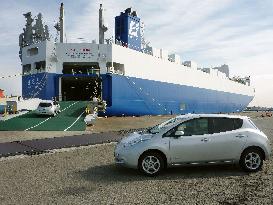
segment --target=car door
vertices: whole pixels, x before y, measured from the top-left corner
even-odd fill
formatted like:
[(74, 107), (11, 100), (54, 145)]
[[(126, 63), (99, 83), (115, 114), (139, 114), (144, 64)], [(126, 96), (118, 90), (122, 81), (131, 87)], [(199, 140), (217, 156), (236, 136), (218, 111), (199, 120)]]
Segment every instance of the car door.
[(243, 123), (243, 120), (238, 118), (232, 118), (216, 117), (214, 118), (209, 118), (209, 123), (211, 127), (211, 134), (208, 138), (207, 144), (209, 151), (207, 154), (210, 161), (235, 160), (239, 156), (244, 145), (246, 142), (247, 135), (244, 131), (240, 129)]
[[(209, 157), (208, 154), (210, 152), (210, 148), (207, 144), (206, 140), (210, 137), (208, 119), (206, 118), (197, 118), (182, 123), (177, 126), (165, 134), (168, 136), (170, 141), (170, 153), (171, 163), (174, 164), (189, 163), (207, 161)], [(175, 136), (175, 131), (183, 131), (184, 135), (179, 137)]]

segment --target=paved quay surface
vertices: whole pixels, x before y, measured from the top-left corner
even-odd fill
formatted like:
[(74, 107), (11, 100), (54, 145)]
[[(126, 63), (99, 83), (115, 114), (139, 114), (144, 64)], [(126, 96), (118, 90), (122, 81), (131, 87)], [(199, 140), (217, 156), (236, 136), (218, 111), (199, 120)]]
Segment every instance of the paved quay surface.
[(72, 136), (68, 136), (53, 138), (38, 139), (21, 141), (16, 141), (10, 142), (0, 143), (0, 157), (4, 157), (11, 156), (26, 154), (27, 155), (32, 155), (44, 153), (49, 152), (52, 150), (57, 149), (75, 147), (99, 144), (112, 142), (116, 142), (122, 138), (122, 135), (117, 132), (108, 132), (106, 133), (99, 133), (80, 135)]
[(82, 131), (75, 132), (75, 131), (64, 132), (60, 131), (59, 132), (23, 131), (10, 131), (0, 132), (0, 157), (13, 156), (23, 154), (31, 155), (43, 153), (55, 149), (83, 146), (94, 144), (98, 144), (110, 142), (117, 141), (122, 137), (122, 135), (132, 131), (149, 127), (153, 126), (160, 123), (165, 120), (170, 118), (174, 116), (143, 116), (141, 117), (122, 117), (100, 118), (98, 119), (96, 124), (88, 129), (89, 131), (82, 132)]
[[(50, 153), (31, 156), (19, 156), (3, 158), (0, 159), (0, 204), (226, 204), (273, 204), (273, 162), (272, 158), (264, 164), (263, 170), (257, 173), (247, 174), (236, 167), (232, 166), (185, 167), (180, 167), (168, 169), (158, 177), (152, 178), (141, 175), (135, 170), (128, 169), (115, 166), (113, 154), (115, 144), (109, 143), (107, 144), (86, 146), (77, 148), (64, 149)], [(264, 131), (270, 139), (272, 149), (273, 139), (273, 118), (261, 118), (257, 117), (254, 120), (258, 127)]]
[(51, 132), (47, 131), (0, 131), (0, 143), (10, 142), (17, 141), (21, 141), (39, 139), (52, 138), (68, 136), (82, 135), (85, 134), (90, 134), (93, 132), (87, 131), (49, 131)]

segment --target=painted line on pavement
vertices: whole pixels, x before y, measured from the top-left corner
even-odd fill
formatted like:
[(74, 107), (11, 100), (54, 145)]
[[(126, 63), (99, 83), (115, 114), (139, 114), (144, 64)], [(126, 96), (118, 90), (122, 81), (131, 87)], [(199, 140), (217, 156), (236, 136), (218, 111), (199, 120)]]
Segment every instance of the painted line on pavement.
[[(45, 120), (39, 123), (38, 124), (28, 128), (23, 131), (27, 131), (31, 129), (35, 128), (39, 126), (47, 121), (53, 117), (50, 117)], [(75, 102), (68, 106), (62, 110), (60, 111), (63, 112), (64, 111), (68, 108), (74, 105), (80, 101), (76, 101), (78, 102)]]
[(52, 118), (53, 117), (50, 117), (45, 120), (39, 123), (38, 124), (24, 130), (25, 131), (27, 131), (36, 127), (42, 124)]
[(77, 101), (73, 103), (67, 107), (62, 110), (61, 111), (61, 112), (65, 111), (65, 110), (79, 102), (80, 101)]
[(66, 131), (72, 127), (80, 118), (85, 112), (84, 110), (77, 119), (68, 127), (63, 131)]

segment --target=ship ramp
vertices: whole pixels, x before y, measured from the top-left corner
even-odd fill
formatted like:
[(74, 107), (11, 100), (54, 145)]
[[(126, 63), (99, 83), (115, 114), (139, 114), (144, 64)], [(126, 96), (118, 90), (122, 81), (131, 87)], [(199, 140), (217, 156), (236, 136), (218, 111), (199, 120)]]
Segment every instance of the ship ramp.
[(61, 113), (60, 113), (54, 117), (48, 116), (41, 116), (36, 114), (35, 111), (31, 111), (23, 115), (4, 121), (0, 121), (0, 131), (84, 131), (86, 127), (84, 120), (85, 114), (85, 110), (88, 103), (87, 101), (65, 101), (60, 103), (61, 109)]

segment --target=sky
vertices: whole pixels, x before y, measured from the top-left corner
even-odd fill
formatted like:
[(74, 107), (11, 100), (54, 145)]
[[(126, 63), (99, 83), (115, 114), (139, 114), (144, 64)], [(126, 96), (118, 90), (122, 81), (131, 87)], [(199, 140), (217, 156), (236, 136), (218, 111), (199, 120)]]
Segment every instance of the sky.
[[(111, 0), (62, 0), (34, 0), (10, 0), (8, 1), (1, 1), (0, 14), (0, 77), (21, 73), (21, 64), (18, 54), (19, 49), (18, 38), (25, 24), (25, 20), (22, 14), (31, 11), (34, 17), (41, 11), (45, 23), (49, 26), (53, 40), (57, 34), (53, 26), (58, 20), (60, 2), (64, 2), (66, 19), (66, 36), (68, 42), (90, 42), (94, 39), (98, 40), (98, 14), (99, 4), (103, 3), (106, 13), (105, 20), (109, 28), (106, 37), (112, 37), (114, 21), (114, 17), (127, 8), (132, 6), (145, 25), (145, 38), (153, 46), (157, 48), (163, 48), (180, 55), (183, 61), (190, 60), (196, 61), (199, 67), (211, 67), (229, 64), (231, 76), (251, 76), (251, 84), (256, 90), (254, 100), (249, 105), (273, 107), (273, 0), (267, 0), (182, 0)], [(4, 89), (6, 94), (21, 94), (21, 77), (16, 77), (0, 79), (0, 89)]]

